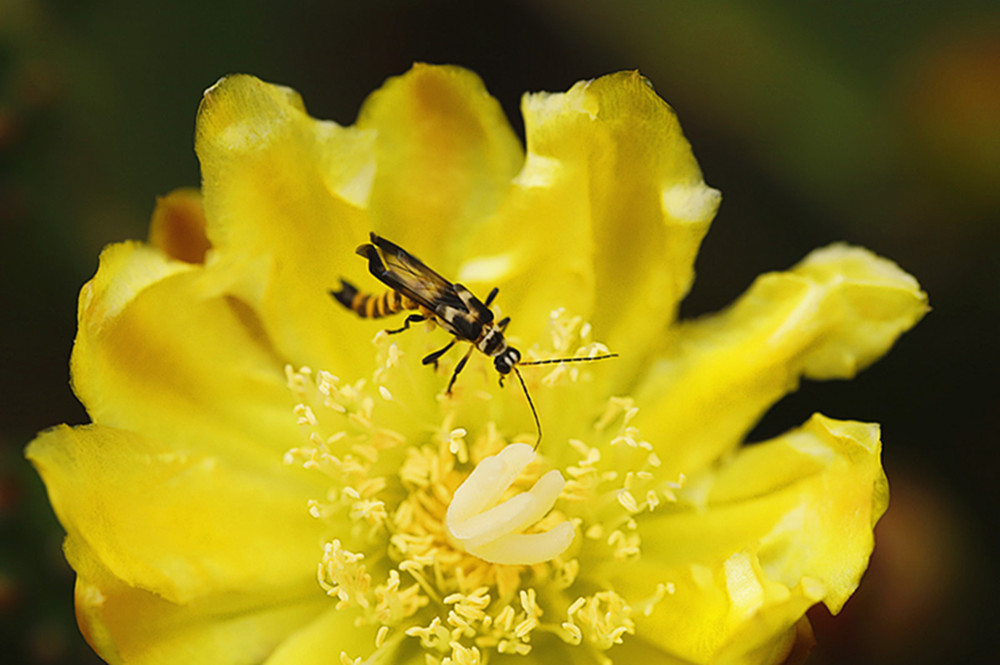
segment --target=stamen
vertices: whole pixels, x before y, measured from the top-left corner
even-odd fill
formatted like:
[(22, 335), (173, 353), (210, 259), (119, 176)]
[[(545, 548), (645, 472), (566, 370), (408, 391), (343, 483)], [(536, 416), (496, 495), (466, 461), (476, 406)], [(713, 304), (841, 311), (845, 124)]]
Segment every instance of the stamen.
[(371, 577), (362, 561), (364, 554), (351, 552), (343, 548), (339, 540), (334, 540), (324, 546), (323, 557), (318, 567), (318, 579), (321, 586), (329, 596), (338, 598), (337, 609), (342, 609), (354, 603), (363, 608), (369, 607), (368, 593), (371, 582)]
[(543, 533), (525, 534), (520, 532), (539, 520), (551, 509), (565, 485), (565, 481), (556, 469), (544, 474), (529, 491), (515, 496), (491, 508), (508, 489), (520, 473), (537, 455), (528, 444), (511, 444), (494, 456), (486, 457), (455, 492), (446, 514), (446, 523), (449, 534), (467, 552), (492, 563), (516, 565), (531, 565), (553, 559), (568, 548), (574, 537), (573, 523), (566, 521)]
[(606, 650), (616, 644), (621, 644), (623, 634), (635, 634), (635, 625), (631, 618), (632, 609), (621, 596), (611, 590), (598, 592), (589, 597), (580, 597), (567, 609), (568, 621), (562, 623), (562, 627), (567, 633), (570, 643), (577, 643), (584, 639), (597, 649)]

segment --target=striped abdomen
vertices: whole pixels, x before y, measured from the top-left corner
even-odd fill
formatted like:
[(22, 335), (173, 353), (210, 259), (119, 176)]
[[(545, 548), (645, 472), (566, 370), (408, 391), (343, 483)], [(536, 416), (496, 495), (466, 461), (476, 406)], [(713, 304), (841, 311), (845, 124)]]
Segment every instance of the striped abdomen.
[(330, 294), (340, 303), (363, 318), (380, 318), (392, 315), (404, 310), (424, 310), (420, 305), (398, 291), (390, 290), (377, 295), (360, 292), (357, 288), (342, 279), (340, 291), (330, 290)]

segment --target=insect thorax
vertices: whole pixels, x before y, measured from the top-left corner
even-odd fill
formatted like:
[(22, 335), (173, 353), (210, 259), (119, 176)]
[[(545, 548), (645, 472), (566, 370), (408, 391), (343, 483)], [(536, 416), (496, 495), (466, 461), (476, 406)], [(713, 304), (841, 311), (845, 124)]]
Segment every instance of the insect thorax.
[(477, 348), (486, 355), (492, 357), (497, 356), (507, 350), (508, 345), (502, 333), (494, 324), (483, 326), (483, 331), (479, 338), (475, 343)]
[(520, 352), (508, 344), (499, 328), (492, 324), (484, 328), (484, 332), (476, 343), (476, 347), (486, 355), (493, 358), (496, 370), (504, 375), (508, 374), (511, 370), (520, 360)]

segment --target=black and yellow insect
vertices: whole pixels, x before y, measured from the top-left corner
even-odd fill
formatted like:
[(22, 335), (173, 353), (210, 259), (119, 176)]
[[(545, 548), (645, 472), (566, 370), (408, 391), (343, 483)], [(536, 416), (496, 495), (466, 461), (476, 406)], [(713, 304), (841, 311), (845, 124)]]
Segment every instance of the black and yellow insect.
[(503, 334), (510, 320), (508, 316), (496, 322), (490, 306), (499, 291), (494, 287), (483, 302), (464, 286), (449, 281), (402, 248), (372, 232), (369, 243), (362, 244), (355, 251), (367, 259), (371, 274), (391, 289), (378, 295), (360, 292), (355, 286), (342, 279), (340, 290), (330, 290), (330, 294), (340, 303), (363, 318), (381, 318), (406, 310), (417, 310), (405, 319), (402, 328), (385, 331), (392, 335), (407, 330), (412, 322), (432, 321), (455, 336), (446, 346), (425, 356), (421, 363), (437, 368), (439, 359), (458, 341), (470, 342), (471, 346), (455, 367), (447, 388), (448, 395), (475, 348), (492, 358), (502, 387), (504, 378), (513, 370), (519, 380), (532, 412), (540, 441), (541, 429), (537, 413), (517, 366), (600, 360), (618, 356), (614, 353), (582, 358), (559, 358), (521, 363), (521, 352), (508, 344)]

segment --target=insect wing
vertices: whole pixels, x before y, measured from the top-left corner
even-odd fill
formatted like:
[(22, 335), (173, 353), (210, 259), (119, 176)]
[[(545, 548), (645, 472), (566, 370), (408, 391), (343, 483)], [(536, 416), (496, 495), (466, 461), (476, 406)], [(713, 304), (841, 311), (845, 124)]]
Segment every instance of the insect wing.
[(389, 286), (401, 292), (432, 311), (436, 311), (438, 305), (444, 303), (461, 306), (460, 301), (455, 294), (454, 285), (416, 258), (398, 246), (372, 233), (372, 240), (379, 249), (386, 269), (383, 273), (376, 276)]

